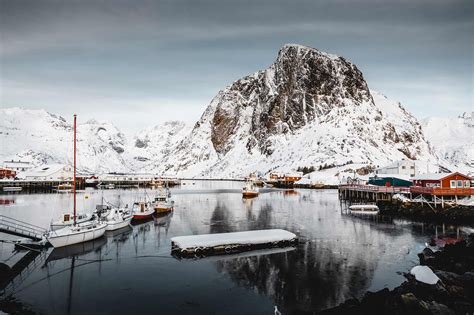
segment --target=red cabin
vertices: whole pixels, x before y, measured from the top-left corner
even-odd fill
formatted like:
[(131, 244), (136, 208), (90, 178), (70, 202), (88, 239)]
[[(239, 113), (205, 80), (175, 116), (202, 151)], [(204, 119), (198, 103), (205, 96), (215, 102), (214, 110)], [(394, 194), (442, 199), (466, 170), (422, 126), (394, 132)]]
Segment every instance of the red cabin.
[(474, 194), (474, 187), (471, 187), (472, 178), (466, 175), (456, 172), (454, 173), (445, 173), (425, 174), (421, 174), (414, 177), (412, 179), (414, 186), (410, 189), (414, 193), (428, 193), (434, 195), (452, 195), (465, 196)]

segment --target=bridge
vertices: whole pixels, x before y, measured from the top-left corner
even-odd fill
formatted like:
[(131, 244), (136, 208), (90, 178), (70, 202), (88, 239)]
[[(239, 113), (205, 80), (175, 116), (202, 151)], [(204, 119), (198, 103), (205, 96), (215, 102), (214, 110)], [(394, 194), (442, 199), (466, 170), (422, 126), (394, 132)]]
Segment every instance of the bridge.
[(2, 215), (0, 215), (0, 232), (31, 239), (35, 241), (39, 241), (42, 240), (46, 231), (44, 228), (25, 222), (18, 220)]

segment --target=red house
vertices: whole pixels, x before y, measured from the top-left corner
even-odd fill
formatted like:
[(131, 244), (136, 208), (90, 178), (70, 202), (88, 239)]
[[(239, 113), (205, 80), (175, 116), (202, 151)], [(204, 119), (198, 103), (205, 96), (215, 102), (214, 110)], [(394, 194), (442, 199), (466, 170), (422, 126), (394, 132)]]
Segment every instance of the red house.
[(428, 193), (434, 195), (438, 195), (463, 196), (474, 195), (474, 187), (471, 187), (471, 181), (474, 179), (458, 172), (453, 173), (446, 173), (424, 174), (417, 175), (412, 178), (414, 186), (411, 187), (411, 193)]
[(16, 172), (13, 170), (5, 168), (0, 168), (0, 179), (14, 179), (16, 176)]

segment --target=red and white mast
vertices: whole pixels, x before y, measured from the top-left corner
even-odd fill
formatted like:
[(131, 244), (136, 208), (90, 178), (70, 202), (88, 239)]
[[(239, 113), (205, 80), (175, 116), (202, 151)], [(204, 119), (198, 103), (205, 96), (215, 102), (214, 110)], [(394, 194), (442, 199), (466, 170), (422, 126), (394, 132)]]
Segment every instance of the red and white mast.
[(78, 115), (74, 114), (74, 156), (73, 160), (74, 165), (73, 182), (73, 189), (74, 201), (73, 205), (74, 217), (74, 227), (76, 224), (76, 122), (77, 116)]

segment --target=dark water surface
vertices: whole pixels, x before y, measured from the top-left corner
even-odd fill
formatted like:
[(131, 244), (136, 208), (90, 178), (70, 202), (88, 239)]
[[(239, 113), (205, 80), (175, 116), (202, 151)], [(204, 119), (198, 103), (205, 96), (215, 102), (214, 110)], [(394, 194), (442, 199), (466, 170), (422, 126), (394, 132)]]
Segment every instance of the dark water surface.
[[(34, 311), (47, 314), (129, 314), (133, 313), (174, 314), (274, 314), (275, 306), (284, 314), (312, 312), (332, 307), (352, 297), (361, 297), (366, 291), (397, 287), (404, 279), (400, 273), (405, 272), (418, 263), (417, 254), (435, 233), (435, 226), (384, 217), (362, 219), (342, 213), (336, 190), (264, 191), (257, 199), (243, 200), (239, 190), (243, 183), (236, 182), (189, 182), (172, 190), (176, 206), (174, 213), (108, 235), (96, 241), (57, 250), (49, 250), (39, 255), (26, 266), (4, 290), (3, 297), (11, 295)], [(170, 255), (170, 237), (182, 235), (241, 231), (271, 228), (282, 228), (298, 234), (299, 244), (293, 249), (259, 251), (230, 256), (218, 256), (193, 260), (177, 260)], [(68, 194), (1, 195), (0, 214), (46, 227), (64, 211), (71, 209), (72, 197)], [(13, 267), (26, 253), (14, 253), (11, 244), (0, 243), (0, 265)], [(104, 192), (105, 199), (111, 202), (123, 201), (131, 203), (137, 194), (136, 190), (110, 190)], [(79, 208), (94, 208), (103, 194), (99, 191), (88, 191), (77, 195)], [(0, 233), (0, 239), (15, 239)], [(446, 231), (453, 228), (445, 226)]]

